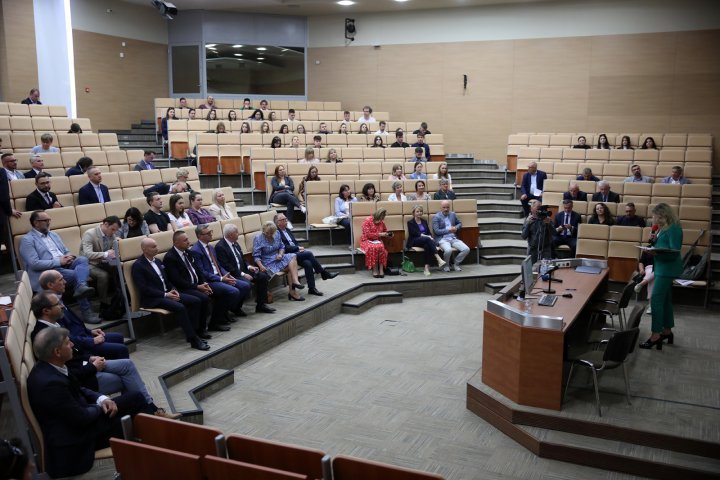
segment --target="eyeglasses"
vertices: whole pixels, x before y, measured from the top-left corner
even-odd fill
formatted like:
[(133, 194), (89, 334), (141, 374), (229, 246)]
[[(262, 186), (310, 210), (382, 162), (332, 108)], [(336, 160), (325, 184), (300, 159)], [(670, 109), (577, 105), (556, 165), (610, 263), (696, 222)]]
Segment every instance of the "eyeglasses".
[(37, 219), (34, 221), (39, 222), (45, 222), (50, 223), (51, 221), (51, 219)]

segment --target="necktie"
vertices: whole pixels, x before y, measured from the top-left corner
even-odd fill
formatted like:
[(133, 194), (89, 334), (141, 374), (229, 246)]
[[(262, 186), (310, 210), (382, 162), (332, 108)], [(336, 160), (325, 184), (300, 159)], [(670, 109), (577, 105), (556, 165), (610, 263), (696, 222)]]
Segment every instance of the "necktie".
[(50, 196), (49, 193), (46, 193), (45, 195), (47, 203), (50, 207), (52, 205), (52, 201)]
[(192, 266), (190, 262), (186, 252), (182, 255), (186, 267), (191, 275), (191, 279), (193, 283), (198, 283), (198, 279)]
[(100, 203), (104, 203), (104, 199), (101, 188), (98, 186), (95, 187), (97, 197), (99, 202)]
[(244, 262), (242, 254), (237, 244), (233, 242), (232, 246), (236, 259), (236, 260), (241, 271), (243, 270)]
[(206, 251), (215, 269), (215, 273), (219, 275), (221, 275), (221, 271), (216, 259), (209, 247), (209, 245), (208, 245), (206, 246), (205, 247)]
[(103, 235), (102, 239), (103, 251), (108, 251), (110, 248), (110, 238), (106, 236)]
[(607, 195), (603, 195), (603, 202), (607, 202)]
[[(564, 218), (564, 224), (567, 225), (570, 223), (569, 220), (568, 215), (569, 214), (565, 213)], [(564, 236), (568, 236), (569, 235), (569, 231), (566, 229), (563, 233)]]

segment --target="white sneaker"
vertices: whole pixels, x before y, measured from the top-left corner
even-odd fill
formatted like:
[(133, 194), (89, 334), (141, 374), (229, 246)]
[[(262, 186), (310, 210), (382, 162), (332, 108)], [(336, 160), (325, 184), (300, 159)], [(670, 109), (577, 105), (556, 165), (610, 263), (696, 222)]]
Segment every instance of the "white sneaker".
[(306, 209), (307, 210), (305, 206), (303, 205), (300, 206), (301, 211), (303, 214), (306, 213)]
[(462, 271), (461, 267), (457, 264), (453, 264), (452, 266), (453, 270), (458, 272)]
[(289, 220), (287, 223), (286, 229), (287, 228), (289, 230), (293, 230), (293, 226)]
[(640, 293), (643, 287), (643, 284), (641, 283), (639, 283), (635, 285), (634, 289), (635, 293)]
[(450, 272), (450, 267), (447, 265), (445, 265), (442, 269), (443, 272)]
[(432, 273), (428, 270), (424, 270), (424, 275), (426, 276), (430, 276), (431, 274)]
[(651, 307), (652, 306), (648, 306), (648, 307), (645, 312), (647, 314), (652, 314)]

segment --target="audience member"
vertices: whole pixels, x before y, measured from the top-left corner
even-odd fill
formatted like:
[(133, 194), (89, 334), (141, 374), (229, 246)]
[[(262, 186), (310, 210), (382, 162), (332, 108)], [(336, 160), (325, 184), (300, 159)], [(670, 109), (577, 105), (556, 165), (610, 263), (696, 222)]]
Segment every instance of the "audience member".
[(388, 197), (388, 201), (407, 201), (407, 197), (403, 192), (403, 181), (394, 181), (392, 185), (393, 191)]
[(30, 157), (31, 169), (23, 174), (26, 179), (31, 178), (36, 178), (37, 175), (43, 172), (44, 168), (44, 160), (42, 156), (37, 154), (34, 154)]
[(246, 122), (242, 122), (240, 132), (242, 134), (251, 133), (252, 130), (251, 127), (250, 123)]
[(107, 312), (118, 287), (116, 280), (117, 276), (117, 261), (114, 246), (116, 235), (122, 226), (118, 216), (108, 216), (98, 225), (88, 230), (82, 235), (81, 242), (80, 254), (88, 259), (90, 275), (95, 281), (95, 288), (100, 301), (100, 313)]
[[(295, 207), (300, 208), (304, 214), (304, 208), (294, 193), (294, 184), (292, 178), (286, 175), (285, 166), (279, 165), (275, 168), (274, 175), (271, 180), (271, 187), (270, 202), (287, 206), (286, 215), (290, 221), (295, 221)], [(292, 229), (292, 223), (288, 228)]]
[(383, 239), (393, 236), (392, 232), (388, 232), (384, 221), (387, 211), (383, 208), (379, 208), (374, 212), (372, 216), (368, 216), (363, 222), (361, 226), (362, 233), (360, 240), (360, 248), (365, 254), (365, 262), (367, 270), (371, 270), (374, 278), (384, 278), (384, 270), (387, 266), (388, 252), (383, 243)]
[(265, 121), (261, 124), (260, 133), (265, 134), (270, 134), (271, 132), (270, 124), (267, 122)]
[(625, 215), (618, 215), (615, 220), (615, 225), (626, 226), (632, 226), (645, 228), (646, 224), (645, 219), (637, 215), (636, 214), (636, 205), (632, 202), (628, 202), (625, 206)]
[(357, 201), (357, 197), (353, 196), (349, 185), (343, 184), (340, 188), (338, 195), (334, 203), (334, 214), (337, 219), (337, 224), (344, 227), (346, 235), (347, 243), (352, 244), (350, 210), (350, 204)]
[(633, 146), (632, 148), (631, 140), (629, 136), (625, 135), (626, 136), (623, 136), (621, 140), (621, 144), (617, 147), (619, 149), (634, 150)]
[(238, 118), (237, 112), (233, 109), (234, 110), (229, 110), (228, 115), (228, 119), (227, 117), (228, 122), (232, 122), (240, 120)]
[(154, 238), (144, 238), (141, 242), (141, 248), (143, 255), (136, 260), (132, 267), (132, 278), (140, 297), (140, 306), (144, 308), (160, 308), (171, 311), (192, 349), (207, 351), (211, 347), (204, 341), (211, 338), (205, 324), (209, 302), (207, 295), (190, 289), (191, 281), (182, 284), (188, 288), (186, 292), (179, 291), (171, 281), (164, 264), (157, 258), (158, 248)]
[(653, 137), (647, 137), (643, 142), (641, 149), (653, 149), (657, 150), (657, 146), (655, 141)]
[(82, 175), (86, 173), (88, 169), (92, 167), (93, 163), (92, 158), (85, 156), (78, 159), (74, 167), (69, 168), (66, 172), (66, 176)]
[(415, 205), (412, 210), (413, 218), (407, 221), (408, 233), (406, 248), (418, 247), (423, 249), (424, 257), (424, 275), (428, 276), (431, 274), (430, 267), (433, 257), (436, 260), (439, 268), (443, 268), (446, 263), (439, 255), (427, 221), (423, 218), (424, 210), (422, 205)]
[[(218, 119), (217, 114), (217, 110), (213, 108), (208, 112), (205, 119), (209, 121), (217, 121)], [(209, 130), (209, 132), (212, 132), (212, 130)]]
[(543, 171), (537, 169), (537, 163), (533, 161), (528, 165), (528, 169), (522, 178), (520, 192), (521, 194), (520, 199), (525, 217), (529, 216), (530, 210), (529, 201), (537, 199), (541, 201), (544, 188), (544, 182), (547, 178), (547, 174)]
[(347, 110), (346, 109), (343, 113), (343, 118), (342, 122), (346, 123), (350, 123), (351, 121), (351, 116), (349, 111)]
[(251, 106), (251, 102), (249, 98), (244, 98), (243, 101), (243, 105), (240, 110), (242, 111), (245, 110), (253, 110), (255, 109)]
[(166, 111), (166, 115), (161, 120), (161, 136), (166, 144), (168, 140), (168, 124), (169, 120), (173, 120), (177, 119), (175, 115), (175, 108), (169, 107)]
[(554, 219), (553, 224), (555, 231), (552, 245), (552, 249), (556, 251), (557, 247), (563, 245), (567, 245), (570, 249), (571, 254), (570, 257), (574, 259), (576, 252), (578, 228), (582, 220), (580, 214), (573, 211), (573, 200), (563, 200), (562, 209)]
[(208, 96), (206, 102), (197, 107), (197, 108), (202, 109), (216, 109), (214, 97), (212, 96)]
[(344, 123), (341, 123), (339, 126), (338, 134), (348, 134), (348, 124)]
[(67, 133), (79, 134), (83, 133), (83, 131), (81, 127), (78, 123), (71, 123), (70, 127)]
[(223, 134), (227, 133), (226, 128), (226, 126), (224, 122), (221, 121), (217, 123), (215, 130), (215, 134)]
[(438, 169), (436, 174), (433, 174), (433, 179), (441, 180), (444, 179), (448, 181), (449, 188), (453, 189), (452, 188), (452, 178), (450, 174), (449, 175), (448, 164), (445, 162), (440, 162)]
[(178, 108), (182, 110), (188, 108), (187, 101), (188, 100), (184, 97), (181, 97), (179, 100), (179, 104)]
[(208, 209), (215, 218), (216, 221), (227, 220), (237, 217), (237, 213), (226, 200), (224, 193), (222, 189), (217, 189), (213, 192), (212, 203), (208, 208)]
[(528, 241), (527, 254), (531, 256), (533, 264), (540, 259), (550, 259), (552, 255), (553, 233), (551, 220), (547, 216), (541, 219), (538, 213), (542, 205), (540, 200), (532, 199), (529, 203), (529, 215), (525, 218), (521, 234), (521, 238)]
[(274, 136), (271, 141), (271, 143), (270, 147), (273, 148), (282, 148), (282, 141), (280, 137), (278, 136)]
[(606, 134), (603, 133), (598, 136), (597, 149), (611, 149), (611, 147), (608, 141)]
[(423, 172), (425, 162), (421, 161), (416, 161), (414, 165), (413, 172), (408, 178), (418, 180), (422, 179), (423, 180), (427, 179), (427, 174)]
[(42, 105), (39, 98), (40, 97), (40, 93), (39, 89), (35, 88), (34, 88), (29, 91), (29, 96), (20, 102), (21, 104), (32, 105)]
[(264, 115), (262, 111), (258, 109), (255, 109), (249, 119), (251, 121), (264, 121)]
[[(457, 237), (457, 232), (462, 228), (462, 224), (455, 213), (450, 208), (450, 201), (444, 199), (441, 203), (441, 208), (439, 212), (435, 214), (432, 221), (435, 240), (439, 247), (443, 252), (443, 258), (446, 263), (442, 271), (449, 272), (451, 267), (455, 271), (462, 271), (460, 266), (470, 251), (469, 247)], [(452, 249), (458, 250), (454, 263), (451, 262)]]
[(563, 200), (583, 201), (583, 202), (587, 201), (587, 193), (580, 190), (580, 189), (576, 182), (570, 182), (568, 192), (564, 192), (563, 196)]
[(431, 200), (430, 195), (426, 193), (426, 188), (425, 181), (419, 180), (415, 182), (414, 188), (415, 192), (408, 195), (407, 199), (411, 201), (422, 201)]
[(272, 276), (282, 271), (288, 273), (288, 299), (292, 301), (304, 301), (305, 299), (297, 290), (303, 289), (304, 285), (300, 284), (298, 273), (298, 265), (296, 255), (294, 254), (285, 253), (285, 247), (280, 235), (277, 231), (277, 226), (271, 220), (262, 224), (262, 233), (255, 236), (253, 242), (253, 250), (252, 254), (256, 265), (262, 272), (267, 273)]
[(586, 137), (582, 135), (578, 137), (578, 142), (577, 144), (573, 146), (573, 148), (578, 149), (589, 149), (592, 147), (585, 142), (587, 142)]
[(417, 134), (421, 133), (425, 135), (428, 135), (432, 133), (428, 130), (428, 126), (426, 122), (421, 122), (420, 127), (420, 128), (412, 132), (417, 135)]
[(265, 99), (264, 99), (260, 101), (260, 110), (262, 110), (264, 112), (269, 111), (268, 105), (268, 101)]
[(0, 157), (3, 166), (7, 177), (8, 182), (25, 178), (24, 174), (21, 171), (17, 170), (17, 160), (13, 153), (3, 153)]
[(6, 250), (4, 251), (9, 252), (12, 247), (12, 240), (10, 236), (8, 219), (11, 217), (20, 218), (23, 213), (13, 208), (10, 197), (10, 190), (6, 170), (0, 167), (0, 247), (5, 244)]
[(150, 231), (148, 225), (144, 219), (140, 210), (135, 207), (130, 207), (126, 212), (124, 216), (124, 221), (118, 234), (119, 238), (125, 239), (149, 235)]
[(394, 164), (392, 167), (392, 173), (388, 176), (387, 180), (400, 180), (398, 181), (406, 180), (406, 178), (403, 172), (403, 166), (400, 164)]
[(36, 189), (27, 196), (25, 209), (26, 211), (43, 210), (62, 207), (55, 194), (51, 190), (51, 178), (49, 174), (45, 173), (41, 173), (35, 177)]
[(190, 208), (186, 209), (186, 213), (189, 217), (193, 225), (198, 225), (213, 223), (215, 220), (214, 216), (206, 209), (202, 207), (203, 203), (203, 199), (201, 193), (197, 192), (194, 192), (189, 195)]
[(329, 148), (328, 150), (326, 163), (341, 163), (344, 161), (338, 155), (337, 149), (333, 148)]
[(373, 109), (369, 106), (364, 106), (363, 109), (363, 115), (358, 118), (356, 122), (363, 123), (375, 123), (376, 119), (372, 116)]
[(172, 194), (169, 200), (169, 207), (168, 216), (172, 225), (174, 230), (178, 230), (192, 227), (193, 224), (189, 216), (185, 210), (185, 199), (179, 194)]
[(665, 184), (678, 184), (683, 185), (691, 183), (683, 174), (683, 168), (680, 166), (673, 166), (671, 171), (671, 175), (663, 178), (662, 183)]
[(304, 204), (306, 200), (307, 192), (307, 182), (314, 181), (319, 181), (321, 180), (316, 166), (311, 166), (308, 170), (307, 175), (301, 180), (298, 191), (298, 196), (302, 204)]
[(374, 138), (372, 147), (377, 148), (385, 148), (385, 145), (383, 144), (383, 140), (381, 136), (380, 135), (376, 135)]
[(609, 182), (605, 181), (599, 181), (597, 184), (598, 191), (592, 195), (591, 200), (595, 202), (608, 202), (619, 203), (620, 199), (620, 195), (616, 192), (612, 192)]
[(290, 133), (289, 128), (287, 124), (283, 124), (280, 126), (279, 133), (282, 134), (288, 134)]
[(155, 233), (174, 230), (174, 225), (171, 221), (167, 213), (162, 211), (163, 203), (162, 197), (156, 192), (150, 192), (146, 197), (146, 202), (150, 207), (143, 217), (149, 229), (150, 233)]
[(433, 196), (433, 200), (452, 200), (456, 199), (456, 194), (450, 188), (450, 182), (446, 179), (440, 179), (439, 182), (439, 189)]
[(430, 149), (429, 145), (425, 141), (425, 135), (420, 132), (417, 136), (417, 141), (411, 145), (411, 146), (416, 148), (416, 152), (418, 147), (423, 149), (425, 158), (428, 160), (431, 158)]
[(408, 143), (404, 142), (404, 133), (402, 130), (398, 130), (395, 134), (396, 141), (390, 145), (392, 146), (390, 147), (399, 148), (405, 148), (410, 147)]
[(414, 156), (408, 159), (408, 161), (421, 162), (426, 162), (429, 160), (425, 157), (424, 153), (424, 149), (421, 147), (415, 147), (414, 150)]
[(299, 134), (303, 134), (304, 136), (307, 132), (306, 131), (306, 129), (303, 124), (298, 124), (296, 128), (296, 132)]
[(177, 181), (176, 183), (170, 184), (162, 182), (151, 186), (143, 190), (143, 195), (146, 196), (153, 192), (155, 192), (161, 195), (172, 194), (176, 194), (183, 193), (190, 190), (185, 182), (181, 181)]
[(58, 153), (61, 151), (52, 145), (53, 141), (53, 136), (49, 133), (45, 133), (41, 135), (41, 145), (34, 146), (31, 150), (31, 154), (54, 153)]
[(370, 201), (375, 202), (379, 201), (380, 197), (376, 191), (375, 187), (373, 183), (367, 183), (363, 186), (362, 193), (358, 199), (360, 201)]
[(632, 175), (625, 178), (624, 183), (653, 183), (653, 179), (651, 177), (642, 175), (641, 167), (636, 164), (632, 165), (630, 170)]
[(188, 111), (188, 120), (195, 120), (196, 118), (196, 109), (194, 108), (190, 108)]
[(322, 137), (319, 135), (315, 135), (313, 138), (313, 148), (317, 148), (318, 149), (322, 148)]
[(144, 155), (142, 159), (134, 166), (133, 170), (136, 171), (151, 170), (156, 168), (154, 165), (154, 158), (155, 156), (153, 150), (144, 150)]
[(330, 133), (328, 130), (327, 125), (325, 122), (321, 122), (319, 126), (319, 134), (324, 134), (326, 135)]
[(319, 159), (315, 157), (315, 150), (313, 147), (309, 146), (307, 148), (306, 146), (304, 153), (304, 157), (300, 159), (298, 163), (304, 163), (313, 164), (320, 163)]
[(599, 182), (600, 178), (596, 177), (593, 173), (591, 168), (587, 167), (583, 169), (582, 174), (578, 175), (577, 174), (576, 180), (581, 181), (588, 181)]
[(278, 120), (277, 118), (277, 114), (275, 111), (271, 111), (268, 116), (268, 120), (271, 122), (274, 122)]
[(376, 130), (375, 135), (387, 135), (387, 133), (388, 133), (386, 129), (387, 125), (386, 121), (383, 120), (379, 122), (379, 127), (377, 131)]
[(368, 124), (366, 123), (360, 123), (359, 126), (359, 132), (360, 134), (364, 134), (366, 135), (370, 133), (369, 130)]
[(111, 201), (108, 187), (102, 184), (102, 172), (96, 167), (91, 167), (87, 172), (89, 182), (78, 190), (78, 201), (79, 205), (103, 203)]
[(296, 117), (296, 111), (293, 109), (289, 109), (288, 112), (288, 121), (293, 122), (295, 121)]
[(613, 217), (608, 208), (606, 204), (601, 202), (596, 204), (595, 205), (592, 216), (589, 218), (588, 223), (590, 224), (607, 225), (614, 225), (614, 221)]

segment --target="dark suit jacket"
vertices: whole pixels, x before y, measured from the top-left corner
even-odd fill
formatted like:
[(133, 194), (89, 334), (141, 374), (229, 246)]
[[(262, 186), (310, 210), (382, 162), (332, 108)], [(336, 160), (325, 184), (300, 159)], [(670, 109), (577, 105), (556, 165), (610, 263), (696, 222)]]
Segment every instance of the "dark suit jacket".
[(0, 168), (0, 220), (4, 226), (6, 217), (10, 217), (12, 214), (12, 206), (10, 200), (10, 193), (9, 184), (6, 172), (4, 168)]
[[(531, 176), (529, 172), (526, 172), (523, 176), (521, 184), (521, 194), (527, 195), (531, 195)], [(536, 188), (541, 191), (544, 190), (544, 182), (547, 178), (547, 174), (543, 171), (537, 170)]]
[[(608, 202), (619, 203), (620, 201), (620, 196), (618, 193), (610, 191), (608, 194)], [(602, 202), (603, 201), (602, 194), (601, 192), (595, 192), (592, 197), (592, 201)]]
[(45, 444), (45, 468), (48, 474), (54, 478), (78, 475), (91, 470), (94, 460), (94, 450), (95, 436), (103, 410), (95, 403), (100, 394), (96, 392), (82, 387), (72, 375), (66, 376), (61, 373), (53, 366), (43, 361), (38, 361), (27, 378), (27, 387), (30, 404), (42, 430)]
[(76, 165), (68, 169), (65, 174), (67, 176), (82, 175), (86, 172), (83, 172), (81, 168)]
[[(202, 271), (203, 276), (210, 282), (222, 282), (221, 276), (223, 276), (228, 272), (220, 266), (221, 277), (213, 273), (213, 266), (209, 257), (208, 257), (199, 241), (191, 247), (190, 252), (191, 256), (195, 258), (195, 265), (199, 267)], [(208, 245), (208, 248), (217, 261), (217, 253), (212, 245)]]
[[(577, 238), (578, 231), (578, 227), (582, 222), (581, 216), (576, 212), (572, 211), (570, 215), (570, 222), (569, 222), (572, 227), (571, 238)], [(553, 221), (553, 227), (556, 229), (564, 224), (565, 211), (560, 210), (557, 214)], [(559, 238), (562, 234), (562, 232), (558, 233), (555, 229), (555, 236)]]
[(241, 245), (237, 244), (240, 251), (240, 269), (238, 269), (234, 254), (225, 239), (221, 239), (215, 246), (215, 251), (218, 262), (222, 268), (230, 273), (235, 278), (241, 278), (242, 274), (248, 272), (247, 263), (244, 258)]
[[(164, 291), (156, 273), (145, 256), (140, 256), (133, 265), (131, 272), (133, 280), (138, 289), (140, 296), (140, 305), (146, 308), (155, 308), (165, 296), (166, 291)], [(153, 261), (159, 268), (169, 292), (175, 288), (168, 277), (164, 265), (157, 258)]]
[(160, 195), (165, 195), (169, 193), (170, 189), (170, 184), (166, 183), (159, 183), (147, 188), (142, 192), (146, 196), (152, 192), (156, 192)]
[(583, 201), (587, 201), (587, 194), (586, 192), (578, 191), (578, 193), (577, 198), (573, 198), (569, 191), (568, 192), (564, 192), (563, 196), (563, 200)]
[(40, 101), (34, 102), (28, 97), (27, 97), (19, 103), (29, 105), (35, 104), (38, 105), (42, 105), (42, 103)]
[(66, 308), (64, 312), (64, 316), (57, 322), (67, 329), (68, 329), (70, 337), (76, 348), (89, 352), (93, 349), (95, 345), (93, 336), (90, 330), (86, 328), (84, 323), (71, 309)]
[(182, 291), (191, 290), (195, 290), (198, 284), (206, 283), (202, 270), (195, 260), (194, 255), (190, 254), (188, 255), (190, 263), (192, 264), (198, 278), (198, 282), (193, 282), (190, 273), (186, 267), (183, 260), (174, 248), (170, 248), (166, 254), (163, 261), (165, 268), (165, 272), (171, 283), (176, 286), (178, 290)]
[[(78, 381), (84, 387), (95, 391), (99, 389), (97, 378), (97, 370), (93, 364), (89, 362), (90, 354), (79, 345), (73, 346), (73, 357), (66, 364), (69, 371)], [(35, 326), (31, 334), (31, 341), (34, 341), (35, 336), (42, 330), (49, 327), (44, 322), (37, 321)]]
[(280, 234), (280, 237), (285, 247), (285, 253), (295, 253), (299, 252), (299, 244), (291, 231), (286, 229), (285, 231), (289, 234), (292, 240), (295, 245), (291, 246), (284, 234), (285, 233), (278, 230)]
[[(576, 178), (576, 180), (581, 181), (586, 181), (585, 177), (582, 175), (577, 175)], [(596, 182), (600, 181), (600, 178), (597, 177), (594, 175), (588, 180)]]
[(25, 178), (34, 178), (38, 175), (37, 174), (34, 169), (30, 169), (29, 171), (25, 172), (24, 173)]
[[(416, 221), (413, 218), (407, 221), (408, 230), (408, 234), (407, 245), (411, 245), (413, 240), (421, 236), (421, 232), (419, 227)], [(425, 219), (421, 219), (421, 222), (425, 228), (425, 233), (428, 235), (432, 235), (430, 230), (428, 224)]]
[[(89, 182), (78, 190), (78, 202), (80, 205), (91, 204), (95, 204), (100, 203), (94, 188), (92, 184)], [(100, 183), (100, 188), (102, 192), (104, 198), (104, 202), (108, 202), (111, 200), (108, 188), (104, 185)]]
[(25, 211), (44, 210), (53, 208), (54, 203), (57, 202), (57, 197), (53, 192), (48, 192), (51, 197), (52, 203), (48, 204), (42, 195), (36, 190), (32, 191), (26, 198), (26, 204)]

